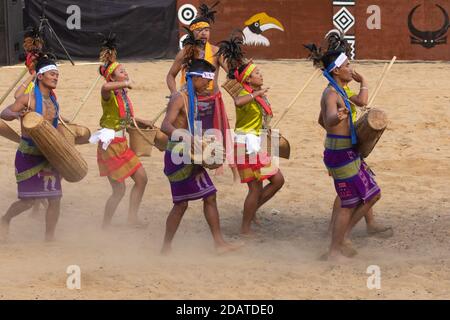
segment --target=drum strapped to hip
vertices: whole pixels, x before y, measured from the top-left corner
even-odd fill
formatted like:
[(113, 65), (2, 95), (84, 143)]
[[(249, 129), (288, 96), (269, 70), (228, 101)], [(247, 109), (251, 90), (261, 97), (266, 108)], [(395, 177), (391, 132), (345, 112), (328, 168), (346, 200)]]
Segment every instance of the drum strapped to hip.
[(356, 132), (358, 139), (357, 148), (362, 157), (365, 158), (370, 154), (381, 137), (388, 124), (388, 118), (385, 112), (376, 108), (372, 108), (373, 103), (377, 95), (389, 72), (396, 60), (396, 55), (391, 60), (389, 64), (385, 66), (372, 96), (368, 104), (364, 113), (360, 116), (355, 125)]
[[(195, 148), (191, 148), (190, 155), (191, 160), (196, 164), (200, 164), (204, 167), (208, 169), (213, 170), (218, 168), (222, 166), (225, 162), (226, 156), (226, 152), (222, 142), (221, 141), (217, 141), (215, 135), (204, 135), (201, 137), (202, 147), (201, 152)], [(186, 115), (189, 118), (188, 106), (188, 102), (187, 95), (182, 93)], [(189, 121), (187, 118), (188, 127), (190, 132), (193, 132), (193, 128), (190, 127)], [(191, 139), (195, 139), (194, 135)], [(195, 143), (192, 140), (191, 143)]]
[(35, 112), (28, 112), (23, 118), (22, 123), (25, 131), (31, 138), (41, 152), (53, 167), (60, 173), (63, 178), (69, 182), (77, 182), (82, 180), (86, 175), (88, 171), (88, 165), (81, 155), (70, 142), (66, 140), (58, 130), (53, 127), (51, 123)]
[(202, 151), (191, 148), (190, 156), (192, 161), (199, 164), (208, 169), (212, 170), (216, 169), (220, 167), (225, 163), (226, 155), (226, 151), (221, 142), (215, 140), (215, 136), (203, 136), (202, 141)]
[(377, 108), (373, 108), (368, 110), (360, 116), (355, 125), (356, 133), (358, 138), (357, 149), (363, 158), (365, 158), (370, 154), (381, 137), (387, 126), (388, 122), (387, 116), (385, 112)]

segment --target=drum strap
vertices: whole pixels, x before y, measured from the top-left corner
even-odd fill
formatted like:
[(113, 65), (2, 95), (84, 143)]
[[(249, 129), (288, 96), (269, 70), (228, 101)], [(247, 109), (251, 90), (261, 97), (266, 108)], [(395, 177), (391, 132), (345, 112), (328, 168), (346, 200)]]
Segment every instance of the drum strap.
[(351, 115), (351, 105), (350, 105), (348, 97), (346, 93), (337, 83), (331, 75), (327, 70), (324, 70), (323, 73), (324, 77), (330, 82), (330, 84), (338, 93), (343, 99), (345, 105), (349, 112), (349, 119), (350, 129), (352, 144), (355, 145), (357, 144), (357, 139), (356, 130), (353, 123)]
[(182, 97), (183, 99), (185, 112), (188, 119), (188, 128), (192, 135), (193, 133), (194, 135), (193, 128), (191, 125), (191, 122), (189, 121), (190, 117), (190, 112), (189, 114), (188, 106), (189, 104), (187, 95), (183, 92), (181, 92)]

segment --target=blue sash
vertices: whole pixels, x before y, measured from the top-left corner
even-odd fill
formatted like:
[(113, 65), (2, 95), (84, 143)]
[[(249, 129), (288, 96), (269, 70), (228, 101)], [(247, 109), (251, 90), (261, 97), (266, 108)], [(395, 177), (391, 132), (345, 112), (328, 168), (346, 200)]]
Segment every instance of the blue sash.
[(327, 70), (323, 70), (323, 74), (327, 79), (332, 87), (337, 91), (339, 95), (343, 98), (345, 105), (349, 112), (349, 117), (350, 129), (352, 145), (356, 145), (357, 143), (357, 139), (356, 130), (353, 123), (351, 115), (352, 114), (351, 110), (351, 106), (348, 100), (349, 99), (346, 92), (340, 87), (331, 75)]
[[(43, 115), (43, 101), (42, 94), (39, 88), (39, 84), (37, 80), (34, 85), (35, 105), (35, 112), (39, 114)], [(56, 108), (56, 115), (54, 119), (53, 120), (52, 124), (55, 128), (59, 125), (58, 124), (59, 105), (53, 93), (51, 91), (50, 96), (50, 98), (55, 106)]]
[(195, 130), (194, 129), (195, 116), (196, 110), (195, 111), (196, 105), (196, 95), (193, 83), (192, 76), (190, 75), (186, 75), (187, 87), (188, 91), (189, 107), (188, 112), (190, 113), (187, 115), (189, 123), (189, 129), (191, 134), (194, 135)]

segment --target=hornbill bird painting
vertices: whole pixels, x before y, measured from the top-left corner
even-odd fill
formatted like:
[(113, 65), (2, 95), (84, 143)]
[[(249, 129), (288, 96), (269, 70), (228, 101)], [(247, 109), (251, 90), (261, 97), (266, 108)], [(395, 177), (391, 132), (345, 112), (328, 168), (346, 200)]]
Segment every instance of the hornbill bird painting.
[(270, 46), (270, 40), (263, 35), (264, 32), (270, 29), (276, 29), (284, 32), (285, 31), (284, 27), (281, 22), (274, 18), (263, 12), (256, 14), (249, 19), (245, 23), (245, 28), (243, 29), (244, 37), (244, 44), (254, 46)]

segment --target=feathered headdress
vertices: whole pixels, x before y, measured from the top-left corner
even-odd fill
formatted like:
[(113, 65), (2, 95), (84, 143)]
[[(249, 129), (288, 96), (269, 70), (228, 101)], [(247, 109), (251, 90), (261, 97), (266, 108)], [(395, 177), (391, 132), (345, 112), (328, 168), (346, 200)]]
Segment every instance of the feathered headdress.
[(245, 59), (245, 53), (242, 49), (243, 43), (243, 34), (241, 30), (236, 30), (238, 31), (233, 32), (229, 40), (225, 40), (218, 43), (219, 49), (216, 55), (218, 56), (222, 56), (228, 66), (229, 72), (229, 77), (232, 78), (235, 70), (248, 63), (247, 59)]
[(345, 34), (340, 31), (341, 30), (335, 29), (331, 29), (325, 36), (325, 42), (327, 45), (327, 51), (338, 51), (346, 53), (349, 56), (351, 52), (351, 48), (346, 39), (345, 38)]
[(211, 9), (214, 9), (220, 2), (221, 1), (217, 1), (215, 4), (210, 7), (209, 7), (205, 4), (201, 4), (199, 7), (199, 11), (198, 18), (202, 18), (207, 20), (211, 23), (215, 23), (215, 14), (218, 12)]
[(314, 66), (323, 70), (328, 62), (327, 56), (339, 54), (340, 53), (344, 53), (349, 57), (351, 53), (351, 48), (345, 38), (343, 33), (337, 29), (331, 29), (325, 36), (320, 47), (318, 47), (314, 44), (308, 44), (303, 46), (311, 52), (309, 57), (313, 62)]
[(199, 56), (200, 52), (204, 45), (203, 41), (199, 39), (195, 39), (195, 36), (193, 32), (189, 28), (185, 27), (184, 28), (186, 32), (187, 36), (184, 40), (183, 39), (182, 45), (184, 49), (183, 64), (183, 65), (187, 65), (194, 59)]
[[(253, 93), (253, 88), (246, 81), (257, 67), (252, 60), (247, 60), (242, 49), (243, 43), (243, 34), (241, 30), (235, 30), (231, 35), (229, 40), (220, 41), (218, 45), (219, 49), (217, 55), (223, 57), (227, 64), (229, 69), (228, 79), (234, 79), (241, 84), (244, 89), (249, 93)], [(273, 113), (269, 103), (261, 97), (259, 96), (254, 98), (263, 109), (268, 116), (272, 117)]]
[(317, 44), (307, 44), (303, 46), (310, 51), (310, 54), (308, 58), (313, 61), (314, 68), (315, 67), (320, 69), (324, 69), (324, 65), (322, 60), (323, 56), (322, 48), (319, 48), (315, 45)]
[(98, 34), (102, 37), (101, 42), (100, 56), (99, 57), (101, 62), (105, 64), (109, 64), (115, 62), (117, 59), (117, 44), (116, 35), (115, 33), (111, 33), (107, 36), (101, 33)]
[(217, 11), (213, 10), (220, 2), (221, 1), (217, 1), (215, 4), (210, 7), (209, 8), (206, 4), (202, 4), (199, 6), (198, 13), (195, 19), (191, 22), (190, 26), (190, 30), (193, 31), (197, 29), (208, 27), (210, 27), (210, 23), (211, 24), (215, 22), (215, 16), (217, 12)]
[(108, 81), (110, 81), (110, 79), (115, 70), (119, 65), (117, 61), (117, 45), (116, 34), (110, 32), (108, 36), (103, 35), (105, 34), (100, 33), (98, 34), (102, 37), (101, 42), (100, 56), (99, 57), (102, 64), (99, 69), (100, 74)]
[(43, 46), (43, 40), (40, 33), (38, 28), (36, 27), (30, 27), (25, 31), (23, 43), (23, 48), (26, 53), (31, 53), (29, 52), (37, 53), (42, 50)]

